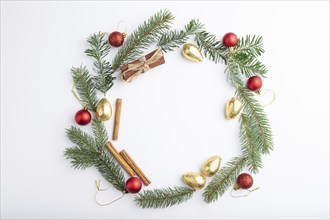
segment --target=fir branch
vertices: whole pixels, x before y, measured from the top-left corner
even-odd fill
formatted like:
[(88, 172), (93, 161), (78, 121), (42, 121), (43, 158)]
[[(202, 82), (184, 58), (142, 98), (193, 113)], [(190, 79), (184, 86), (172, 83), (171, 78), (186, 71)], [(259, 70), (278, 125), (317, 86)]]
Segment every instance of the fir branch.
[(108, 134), (104, 125), (99, 119), (95, 118), (92, 121), (92, 128), (95, 139), (95, 143), (98, 148), (99, 153), (100, 152), (104, 150), (104, 146), (106, 145), (108, 140), (109, 140)]
[(161, 10), (151, 17), (141, 25), (129, 36), (127, 38), (123, 47), (119, 50), (114, 59), (112, 63), (113, 71), (117, 71), (125, 62), (132, 60), (143, 53), (143, 50), (148, 48), (151, 44), (155, 43), (162, 33), (169, 29), (169, 23), (175, 18), (169, 11), (165, 10)]
[(253, 93), (247, 89), (245, 87), (242, 81), (237, 73), (230, 71), (230, 77), (236, 88), (236, 96), (243, 102), (244, 112), (251, 122), (249, 125), (252, 130), (252, 132), (255, 136), (258, 141), (256, 142), (261, 150), (262, 154), (269, 154), (273, 149), (273, 141), (270, 123), (262, 107), (257, 100), (253, 97)]
[(89, 151), (93, 151), (94, 149), (95, 143), (93, 137), (88, 134), (80, 129), (76, 127), (72, 126), (71, 127), (70, 129), (66, 129), (66, 134), (70, 141), (77, 146), (78, 146), (83, 149)]
[(145, 208), (163, 208), (170, 207), (177, 204), (183, 203), (192, 198), (194, 191), (193, 189), (186, 187), (173, 187), (175, 188), (158, 189), (150, 190), (146, 190), (136, 195), (134, 200), (136, 204), (140, 207)]
[(104, 34), (99, 32), (100, 33), (96, 34), (90, 35), (87, 41), (90, 45), (90, 48), (85, 50), (85, 52), (88, 56), (92, 57), (96, 60), (93, 62), (94, 66), (93, 70), (97, 73), (97, 75), (93, 77), (94, 83), (95, 88), (105, 94), (113, 85), (113, 80), (116, 78), (112, 76), (113, 72), (110, 63), (105, 60), (105, 57), (109, 54), (110, 50), (110, 46), (107, 40), (108, 39), (104, 39)]
[(220, 170), (218, 172), (213, 178), (209, 184), (206, 188), (203, 194), (204, 200), (206, 203), (210, 203), (215, 201), (224, 194), (227, 189), (234, 183), (237, 177), (243, 168), (245, 164), (245, 158), (243, 157), (235, 157), (230, 161)]
[(235, 53), (232, 57), (232, 62), (234, 62), (238, 67), (241, 73), (245, 75), (248, 78), (252, 76), (257, 75), (264, 77), (266, 77), (263, 75), (267, 73), (267, 69), (264, 64), (263, 64), (256, 58), (249, 54), (235, 52)]
[(75, 144), (75, 146), (65, 150), (64, 155), (67, 159), (69, 159), (73, 167), (77, 169), (84, 169), (92, 166), (96, 167), (103, 177), (117, 189), (121, 191), (125, 191), (125, 182), (124, 175), (119, 164), (108, 151), (105, 146), (104, 141), (106, 137), (105, 130), (102, 123), (95, 119), (92, 124), (92, 128), (96, 136), (95, 139), (91, 136), (84, 132), (80, 129), (72, 126), (70, 129), (67, 129), (67, 135), (71, 142)]
[(255, 36), (255, 34), (252, 38), (250, 37), (252, 36), (248, 35), (244, 38), (244, 37), (238, 39), (238, 41), (234, 49), (236, 53), (242, 53), (250, 55), (254, 57), (257, 57), (261, 55), (261, 54), (265, 52), (263, 46), (262, 40), (263, 40), (261, 36)]
[(258, 173), (258, 169), (263, 167), (262, 166), (261, 149), (259, 146), (258, 139), (259, 138), (255, 135), (253, 127), (254, 129), (253, 123), (250, 118), (248, 118), (245, 114), (241, 114), (240, 121), (240, 140), (243, 153), (243, 154), (246, 159), (246, 163), (247, 167), (249, 167), (250, 172), (254, 173)]
[(95, 89), (92, 80), (86, 67), (85, 66), (83, 67), (81, 66), (76, 68), (72, 66), (71, 73), (73, 78), (74, 84), (80, 98), (80, 101), (84, 106), (90, 110), (95, 111), (97, 103), (97, 98)]
[(181, 45), (185, 43), (190, 35), (193, 35), (198, 32), (202, 31), (203, 27), (203, 23), (202, 25), (198, 20), (193, 19), (185, 26), (184, 30), (174, 30), (168, 31), (161, 35), (160, 40), (159, 38), (158, 46), (161, 47), (164, 52), (171, 51), (175, 48), (177, 48)]
[(227, 64), (227, 60), (228, 52), (227, 48), (223, 45), (221, 41), (216, 40), (216, 39), (215, 35), (213, 35), (205, 31), (203, 31), (195, 34), (195, 39), (199, 47), (203, 52), (205, 56), (206, 57), (216, 63), (220, 61), (225, 63), (226, 64)]
[(125, 186), (125, 180), (123, 172), (120, 166), (113, 156), (105, 149), (99, 156), (98, 160), (95, 161), (95, 165), (94, 165), (104, 178), (110, 183), (118, 190), (122, 192), (125, 192), (126, 187)]

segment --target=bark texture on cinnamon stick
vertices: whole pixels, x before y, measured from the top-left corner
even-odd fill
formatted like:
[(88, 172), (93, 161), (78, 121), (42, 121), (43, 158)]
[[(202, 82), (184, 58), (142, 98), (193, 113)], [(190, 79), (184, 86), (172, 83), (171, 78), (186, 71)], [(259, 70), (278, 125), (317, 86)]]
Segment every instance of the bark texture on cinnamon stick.
[(132, 169), (122, 157), (118, 152), (110, 141), (107, 143), (107, 147), (110, 152), (122, 167), (131, 177), (135, 176), (135, 172)]
[(144, 184), (144, 185), (148, 186), (151, 182), (146, 176), (143, 172), (137, 165), (127, 152), (124, 150), (123, 150), (119, 153), (122, 157), (129, 165), (139, 177), (142, 181)]
[(114, 124), (113, 135), (112, 139), (114, 140), (118, 140), (119, 129), (120, 125), (120, 121), (122, 105), (122, 99), (118, 98), (116, 101), (115, 114)]

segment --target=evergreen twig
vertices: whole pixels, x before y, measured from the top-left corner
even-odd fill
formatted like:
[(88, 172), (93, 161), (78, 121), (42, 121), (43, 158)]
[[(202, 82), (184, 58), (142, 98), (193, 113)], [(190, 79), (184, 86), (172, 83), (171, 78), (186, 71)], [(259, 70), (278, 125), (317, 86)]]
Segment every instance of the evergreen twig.
[(265, 52), (264, 50), (262, 40), (264, 39), (260, 36), (256, 36), (254, 35), (251, 39), (251, 35), (247, 35), (244, 39), (244, 37), (239, 38), (235, 48), (236, 53), (241, 53), (248, 54), (254, 57), (257, 57), (261, 55), (261, 54)]
[(90, 45), (90, 48), (85, 50), (85, 53), (89, 56), (93, 57), (96, 60), (93, 62), (94, 66), (93, 70), (97, 73), (97, 75), (93, 77), (94, 83), (95, 88), (105, 94), (113, 85), (113, 80), (116, 78), (112, 76), (113, 73), (112, 68), (109, 62), (105, 60), (105, 57), (109, 54), (110, 50), (110, 46), (107, 40), (107, 39), (104, 38), (104, 34), (99, 32), (100, 33), (96, 34), (90, 35), (87, 41)]
[(258, 137), (255, 136), (253, 132), (254, 132), (253, 127), (253, 121), (247, 116), (243, 113), (240, 118), (240, 138), (241, 146), (243, 153), (243, 154), (246, 159), (246, 166), (249, 167), (250, 172), (257, 174), (260, 167), (261, 169), (262, 167), (261, 150), (258, 143)]
[(231, 73), (230, 76), (236, 88), (236, 96), (242, 101), (243, 105), (244, 112), (251, 122), (250, 127), (254, 136), (257, 141), (256, 143), (261, 150), (262, 154), (269, 154), (273, 149), (273, 142), (271, 128), (269, 121), (262, 107), (257, 100), (253, 97), (253, 93), (246, 88), (245, 87), (242, 81), (237, 73)]
[(79, 94), (81, 104), (82, 104), (90, 110), (95, 111), (97, 103), (97, 98), (96, 93), (93, 82), (86, 67), (85, 66), (83, 67), (81, 66), (76, 68), (72, 66), (71, 72), (73, 79), (76, 90), (77, 88), (78, 96)]
[(216, 39), (215, 35), (213, 35), (205, 31), (203, 31), (195, 34), (195, 39), (199, 47), (203, 52), (205, 56), (206, 57), (216, 63), (220, 62), (219, 61), (227, 63), (228, 50), (227, 49), (222, 43), (221, 41), (216, 40)]
[(125, 191), (125, 182), (124, 175), (120, 166), (110, 153), (108, 151), (105, 146), (106, 142), (108, 139), (107, 133), (102, 122), (97, 119), (93, 119), (92, 124), (92, 128), (96, 137), (94, 138), (85, 132), (78, 128), (72, 126), (70, 129), (67, 129), (67, 135), (69, 139), (74, 145), (74, 147), (68, 148), (65, 150), (64, 154), (67, 159), (70, 159), (72, 166), (76, 169), (85, 169), (92, 166), (96, 167), (103, 177), (117, 189), (123, 192)]
[(179, 46), (187, 42), (189, 36), (201, 31), (203, 28), (203, 24), (201, 24), (198, 20), (192, 19), (184, 28), (184, 30), (174, 30), (168, 31), (162, 34), (159, 40), (158, 44), (159, 48), (160, 46), (164, 52), (171, 51), (173, 51), (174, 48), (178, 48)]
[(146, 208), (164, 208), (168, 207), (185, 202), (190, 199), (192, 198), (194, 191), (193, 189), (186, 187), (173, 187), (175, 188), (158, 189), (150, 190), (146, 190), (141, 193), (137, 194), (135, 198), (135, 202), (139, 207)]
[(132, 34), (128, 36), (123, 47), (119, 50), (114, 59), (112, 63), (113, 71), (117, 71), (125, 62), (132, 60), (143, 53), (143, 50), (148, 48), (151, 44), (155, 43), (163, 33), (170, 28), (170, 22), (175, 18), (169, 11), (165, 10), (161, 10), (151, 17), (136, 29)]
[(235, 157), (230, 161), (221, 169), (218, 172), (212, 179), (211, 181), (206, 188), (203, 194), (204, 200), (206, 203), (210, 203), (215, 201), (224, 194), (227, 189), (232, 185), (243, 168), (245, 164), (245, 160), (247, 160), (243, 157)]
[(263, 64), (256, 58), (248, 54), (240, 53), (235, 52), (235, 53), (233, 56), (232, 62), (234, 62), (237, 66), (242, 74), (244, 75), (248, 78), (255, 75), (258, 75), (262, 77), (265, 77), (264, 73), (265, 74), (267, 73), (267, 69), (264, 64)]

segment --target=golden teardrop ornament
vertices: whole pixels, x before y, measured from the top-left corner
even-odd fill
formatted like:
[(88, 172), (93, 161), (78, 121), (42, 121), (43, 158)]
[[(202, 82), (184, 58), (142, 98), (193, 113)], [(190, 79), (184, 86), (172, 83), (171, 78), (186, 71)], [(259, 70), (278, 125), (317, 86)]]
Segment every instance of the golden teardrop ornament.
[(203, 175), (210, 177), (216, 174), (220, 167), (221, 161), (221, 157), (217, 156), (212, 156), (214, 157), (209, 158), (203, 165), (201, 170)]
[(205, 178), (202, 174), (198, 173), (188, 172), (190, 173), (186, 173), (182, 176), (184, 181), (187, 185), (195, 190), (199, 190), (203, 188), (204, 187), (206, 183), (206, 179)]
[(112, 108), (110, 103), (106, 98), (102, 98), (97, 105), (96, 110), (96, 114), (99, 119), (103, 121), (106, 121), (110, 119), (112, 115)]
[(203, 57), (199, 49), (194, 44), (188, 43), (183, 45), (182, 50), (183, 56), (188, 59), (195, 62), (201, 62), (203, 61)]
[(227, 101), (227, 102), (225, 110), (225, 115), (227, 119), (233, 119), (239, 114), (243, 107), (243, 105), (241, 101), (238, 98), (234, 97)]

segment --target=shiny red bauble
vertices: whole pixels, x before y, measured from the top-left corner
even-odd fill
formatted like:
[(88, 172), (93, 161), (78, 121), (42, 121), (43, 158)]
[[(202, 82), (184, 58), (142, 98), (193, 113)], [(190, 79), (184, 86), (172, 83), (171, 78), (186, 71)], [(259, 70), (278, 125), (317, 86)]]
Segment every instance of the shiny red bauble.
[(253, 91), (257, 91), (260, 90), (263, 84), (262, 79), (258, 76), (253, 76), (249, 78), (246, 84), (246, 86), (249, 90)]
[(91, 116), (90, 112), (86, 109), (81, 109), (83, 110), (79, 110), (75, 115), (75, 121), (80, 125), (86, 125), (90, 122), (92, 117)]
[(238, 187), (242, 189), (248, 189), (252, 187), (253, 183), (253, 179), (251, 175), (247, 173), (244, 173), (240, 174), (237, 178), (237, 182), (236, 182)]
[(124, 35), (121, 33), (117, 31), (113, 32), (112, 32), (109, 36), (108, 40), (110, 45), (114, 46), (115, 47), (120, 47), (124, 42)]
[(142, 182), (139, 178), (135, 177), (133, 177), (129, 178), (126, 182), (126, 190), (130, 193), (137, 193), (141, 190), (142, 186)]
[(238, 39), (237, 37), (234, 33), (230, 32), (228, 33), (226, 33), (223, 37), (222, 41), (225, 46), (228, 47), (232, 47), (236, 45), (238, 41)]

